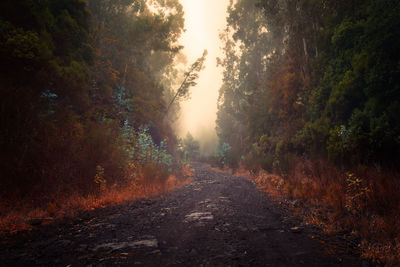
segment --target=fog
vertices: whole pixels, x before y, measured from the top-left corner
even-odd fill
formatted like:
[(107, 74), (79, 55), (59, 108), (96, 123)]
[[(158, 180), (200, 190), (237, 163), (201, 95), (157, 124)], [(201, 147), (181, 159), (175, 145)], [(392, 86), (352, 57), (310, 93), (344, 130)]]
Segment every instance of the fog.
[(186, 101), (181, 104), (181, 113), (180, 118), (177, 124), (177, 131), (179, 136), (184, 137), (189, 131), (195, 139), (199, 141), (200, 145), (201, 153), (206, 155), (214, 152), (217, 142), (217, 138), (215, 130), (215, 124), (217, 108), (218, 91), (222, 83), (222, 69), (216, 66), (216, 57), (222, 57), (221, 44), (219, 37), (219, 32), (225, 28), (227, 15), (226, 11), (230, 0), (181, 0), (185, 14), (185, 31), (181, 38), (180, 43), (184, 45), (183, 53), (187, 56), (187, 62), (190, 64), (202, 55), (204, 49), (208, 49), (208, 55), (205, 64), (205, 68), (200, 74), (197, 86), (191, 88), (191, 99)]

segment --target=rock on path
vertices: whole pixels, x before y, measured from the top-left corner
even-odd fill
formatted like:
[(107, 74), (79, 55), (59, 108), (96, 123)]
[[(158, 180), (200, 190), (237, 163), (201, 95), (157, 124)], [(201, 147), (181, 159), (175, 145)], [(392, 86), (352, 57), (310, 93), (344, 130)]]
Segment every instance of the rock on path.
[(309, 237), (311, 229), (283, 223), (283, 217), (279, 208), (262, 193), (257, 191), (256, 186), (247, 179), (213, 171), (199, 165), (195, 165), (195, 175), (193, 183), (161, 196), (89, 212), (82, 213), (79, 217), (67, 219), (45, 226), (31, 232), (20, 233), (11, 237), (5, 237), (0, 243), (0, 266), (169, 266), (173, 265), (182, 266), (363, 266), (358, 258), (346, 255), (324, 255), (320, 244)]

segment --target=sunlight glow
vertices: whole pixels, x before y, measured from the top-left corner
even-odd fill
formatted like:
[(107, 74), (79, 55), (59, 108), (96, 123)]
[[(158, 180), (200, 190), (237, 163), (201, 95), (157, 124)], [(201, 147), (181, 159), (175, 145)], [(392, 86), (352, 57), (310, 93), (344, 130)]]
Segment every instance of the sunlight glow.
[(200, 74), (200, 78), (197, 86), (191, 89), (192, 92), (190, 100), (183, 103), (181, 117), (178, 128), (178, 132), (180, 136), (185, 136), (188, 131), (197, 139), (199, 139), (202, 151), (215, 149), (217, 140), (215, 132), (215, 123), (216, 117), (218, 92), (222, 82), (222, 69), (216, 67), (216, 57), (222, 57), (222, 52), (220, 48), (222, 45), (219, 39), (219, 32), (225, 28), (227, 15), (226, 11), (230, 0), (181, 0), (185, 14), (185, 25), (186, 31), (182, 36), (180, 41), (185, 47), (183, 52), (187, 57), (189, 64), (201, 56), (204, 49), (208, 49), (208, 54), (204, 69)]

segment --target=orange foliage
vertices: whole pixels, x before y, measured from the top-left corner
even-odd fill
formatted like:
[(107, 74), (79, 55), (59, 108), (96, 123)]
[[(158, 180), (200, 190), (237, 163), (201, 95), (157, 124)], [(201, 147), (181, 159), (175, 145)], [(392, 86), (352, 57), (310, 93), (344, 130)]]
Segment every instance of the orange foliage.
[(298, 94), (303, 86), (303, 83), (299, 74), (294, 67), (293, 63), (289, 62), (287, 64), (280, 67), (272, 76), (269, 82), (270, 93), (271, 99), (271, 108), (270, 112), (278, 114), (278, 119), (287, 119), (294, 114), (298, 114), (300, 106), (296, 104), (298, 100)]
[(358, 175), (349, 173), (345, 175), (339, 170), (322, 162), (299, 162), (294, 170), (287, 179), (261, 171), (257, 175), (250, 178), (259, 185), (259, 189), (290, 204), (296, 213), (302, 217), (305, 223), (318, 226), (326, 234), (345, 234), (347, 239), (360, 239), (359, 252), (363, 257), (392, 266), (398, 266), (400, 262), (400, 182), (396, 174), (384, 173), (378, 170), (370, 168)]
[(137, 199), (147, 198), (151, 196), (167, 192), (191, 182), (191, 177), (193, 173), (192, 169), (183, 168), (178, 177), (170, 175), (164, 183), (152, 183), (140, 184), (135, 181), (123, 187), (118, 188), (117, 186), (106, 187), (99, 195), (91, 194), (85, 197), (77, 194), (66, 198), (55, 199), (53, 202), (46, 203), (39, 208), (28, 207), (25, 203), (14, 203), (6, 205), (1, 201), (0, 208), (0, 233), (14, 233), (25, 230), (30, 230), (34, 228), (32, 225), (37, 220), (42, 224), (51, 223), (53, 220), (67, 216), (74, 216), (77, 211), (86, 210), (93, 210), (97, 208), (103, 208), (107, 206), (117, 205), (127, 201), (133, 201)]
[(233, 174), (237, 176), (249, 177), (251, 176), (250, 172), (242, 167), (237, 168), (235, 171), (231, 168), (224, 168), (222, 169), (217, 167), (213, 167), (209, 164), (203, 164), (205, 165), (209, 168), (217, 172), (228, 173)]

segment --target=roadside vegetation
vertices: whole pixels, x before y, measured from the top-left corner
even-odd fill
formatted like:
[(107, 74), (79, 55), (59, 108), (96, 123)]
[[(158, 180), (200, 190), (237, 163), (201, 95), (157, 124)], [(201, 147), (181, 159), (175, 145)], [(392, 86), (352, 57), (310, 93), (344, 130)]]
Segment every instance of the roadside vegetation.
[[(90, 209), (157, 194), (186, 183), (190, 175), (189, 162), (203, 159), (198, 141), (189, 133), (180, 141), (172, 127), (179, 116), (181, 101), (189, 98), (191, 88), (196, 84), (207, 57), (207, 50), (194, 62), (187, 67), (178, 40), (184, 29), (183, 7), (178, 0), (41, 0), (1, 0), (0, 5), (0, 231), (14, 232), (70, 214), (80, 209)], [(356, 247), (363, 257), (389, 265), (400, 265), (400, 55), (400, 2), (395, 0), (238, 0), (229, 2), (227, 26), (220, 36), (223, 46), (223, 56), (217, 60), (223, 71), (223, 83), (219, 91), (217, 122), (218, 145), (215, 154), (206, 159), (215, 167), (231, 168), (232, 172), (245, 168), (262, 189), (296, 203), (295, 207), (307, 222), (317, 225), (329, 234), (341, 234), (356, 242)]]
[(377, 0), (337, 1), (303, 0), (246, 0), (232, 2), (228, 10), (227, 28), (221, 35), (221, 40), (225, 43), (224, 56), (218, 62), (224, 69), (224, 81), (220, 90), (217, 132), (221, 142), (215, 157), (209, 160), (215, 165), (230, 167), (234, 170), (240, 165), (247, 169), (264, 190), (280, 194), (312, 208), (303, 208), (307, 220), (320, 226), (328, 233), (340, 233), (358, 238), (362, 256), (389, 265), (400, 265), (400, 211), (399, 188), (400, 122), (398, 118), (400, 103), (400, 59), (397, 51), (400, 44), (400, 4), (396, 1)]
[(183, 9), (179, 1), (143, 0), (111, 1), (105, 0), (9, 1), (0, 2), (0, 204), (0, 230), (14, 231), (30, 227), (29, 219), (63, 216), (77, 209), (87, 209), (160, 193), (185, 183), (189, 171), (186, 163), (176, 155), (183, 153), (178, 145), (179, 141), (172, 127), (173, 122), (179, 117), (179, 103), (190, 96), (190, 88), (195, 85), (205, 59), (206, 52), (184, 71), (182, 47), (177, 41), (184, 29)]

